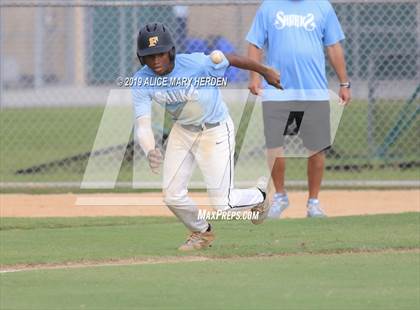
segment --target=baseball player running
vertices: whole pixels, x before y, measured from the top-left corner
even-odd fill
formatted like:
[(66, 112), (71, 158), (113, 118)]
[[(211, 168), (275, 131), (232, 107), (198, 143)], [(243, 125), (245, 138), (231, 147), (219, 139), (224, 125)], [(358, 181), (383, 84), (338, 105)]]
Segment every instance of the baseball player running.
[[(167, 26), (155, 22), (140, 29), (137, 41), (137, 55), (143, 67), (133, 76), (135, 80), (144, 81), (158, 78), (168, 83), (149, 83), (149, 86), (136, 85), (132, 89), (136, 122), (136, 136), (141, 147), (147, 156), (151, 169), (156, 172), (163, 161), (163, 181), (164, 201), (169, 208), (192, 233), (179, 250), (186, 251), (209, 247), (215, 238), (211, 225), (204, 219), (198, 217), (198, 207), (188, 195), (187, 186), (195, 165), (199, 166), (206, 184), (210, 200), (214, 209), (228, 211), (250, 209), (258, 214), (258, 218), (252, 222), (259, 225), (267, 217), (269, 206), (265, 192), (266, 184), (257, 184), (257, 187), (249, 189), (234, 189), (233, 184), (233, 159), (235, 144), (234, 126), (220, 92), (217, 87), (199, 84), (171, 83), (175, 81), (191, 81), (195, 79), (223, 77), (226, 70), (230, 65), (240, 68), (257, 72), (271, 85), (280, 88), (280, 74), (273, 69), (260, 64), (248, 58), (235, 55), (223, 55), (220, 51), (208, 56), (202, 53), (184, 54), (176, 54), (173, 40)], [(153, 100), (165, 108), (172, 115), (175, 122), (169, 135), (164, 161), (160, 149), (156, 146), (151, 124), (151, 106)]]

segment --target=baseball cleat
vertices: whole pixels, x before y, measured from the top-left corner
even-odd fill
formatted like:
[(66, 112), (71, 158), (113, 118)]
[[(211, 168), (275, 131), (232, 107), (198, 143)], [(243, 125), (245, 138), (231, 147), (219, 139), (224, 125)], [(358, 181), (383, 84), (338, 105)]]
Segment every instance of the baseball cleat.
[(271, 218), (276, 219), (280, 217), (284, 210), (288, 208), (289, 206), (289, 200), (287, 194), (275, 193), (273, 199), (270, 210), (268, 214), (268, 218)]
[(211, 246), (212, 242), (214, 241), (215, 237), (214, 233), (211, 231), (207, 231), (202, 233), (200, 232), (192, 232), (191, 234), (185, 242), (185, 243), (178, 248), (178, 250), (183, 251), (191, 251), (203, 249)]
[(257, 219), (252, 219), (251, 222), (256, 225), (261, 224), (267, 217), (270, 209), (270, 205), (268, 200), (268, 196), (266, 193), (267, 186), (268, 182), (268, 179), (264, 177), (260, 177), (258, 181), (256, 187), (260, 190), (262, 195), (263, 195), (263, 201), (251, 209), (251, 212), (255, 212), (258, 213)]
[(315, 199), (310, 199), (310, 201), (308, 201), (307, 208), (307, 217), (312, 218), (322, 218), (327, 216), (321, 208), (319, 202), (319, 200)]

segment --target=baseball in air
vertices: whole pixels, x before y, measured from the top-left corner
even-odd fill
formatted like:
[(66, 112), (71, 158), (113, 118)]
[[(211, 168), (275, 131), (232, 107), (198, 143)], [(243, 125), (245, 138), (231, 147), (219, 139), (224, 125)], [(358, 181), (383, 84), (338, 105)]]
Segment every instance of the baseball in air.
[(212, 61), (214, 64), (218, 64), (222, 62), (223, 60), (224, 55), (223, 54), (220, 50), (214, 50), (210, 55), (210, 57)]

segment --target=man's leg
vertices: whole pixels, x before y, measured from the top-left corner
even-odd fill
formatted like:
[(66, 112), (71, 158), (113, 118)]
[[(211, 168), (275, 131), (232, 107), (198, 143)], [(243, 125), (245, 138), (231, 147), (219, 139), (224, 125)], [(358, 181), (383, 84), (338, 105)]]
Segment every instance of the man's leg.
[(271, 149), (267, 149), (267, 162), (269, 171), (271, 171), (271, 175), (273, 182), (274, 188), (277, 193), (285, 193), (284, 181), (285, 177), (286, 164), (286, 160), (283, 155), (282, 148), (275, 148)]
[(286, 164), (283, 151), (284, 135), (285, 128), (287, 124), (288, 116), (290, 108), (290, 104), (285, 102), (267, 101), (262, 103), (265, 142), (267, 149), (267, 163), (276, 193), (285, 193), (284, 183)]
[(308, 199), (318, 199), (318, 197), (320, 190), (323, 176), (325, 159), (325, 154), (323, 150), (313, 155), (308, 158), (307, 169), (308, 183), (309, 195)]
[(307, 172), (308, 180), (308, 187), (309, 195), (307, 205), (307, 217), (324, 217), (326, 216), (323, 210), (321, 209), (318, 197), (320, 190), (323, 176), (325, 157), (324, 151), (319, 151), (308, 158)]
[(313, 102), (308, 102), (302, 126), (302, 135), (303, 143), (310, 153), (307, 164), (308, 190), (307, 217), (326, 217), (320, 206), (318, 198), (322, 182), (325, 160), (325, 150), (329, 148), (331, 143), (330, 132), (330, 109), (328, 101), (317, 101)]
[(279, 218), (284, 210), (289, 206), (288, 198), (285, 189), (285, 181), (286, 161), (283, 150), (284, 138), (284, 134), (287, 124), (290, 112), (293, 111), (293, 102), (274, 102), (268, 101), (263, 103), (264, 132), (267, 150), (267, 163), (275, 191), (268, 217), (273, 218)]
[(268, 217), (276, 219), (280, 217), (283, 211), (289, 207), (289, 202), (287, 194), (285, 190), (284, 181), (285, 179), (286, 161), (285, 157), (283, 155), (283, 148), (277, 148), (275, 149), (267, 149), (267, 158), (268, 168), (271, 172), (271, 176), (275, 191), (272, 202), (270, 210)]

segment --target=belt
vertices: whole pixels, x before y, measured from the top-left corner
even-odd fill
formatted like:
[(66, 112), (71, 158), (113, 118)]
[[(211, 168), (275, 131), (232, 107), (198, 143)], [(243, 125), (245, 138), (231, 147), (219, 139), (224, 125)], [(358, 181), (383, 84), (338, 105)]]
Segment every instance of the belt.
[(185, 129), (194, 132), (199, 132), (204, 130), (213, 128), (218, 126), (222, 124), (219, 122), (215, 122), (217, 123), (206, 123), (199, 125), (191, 125), (179, 124)]

